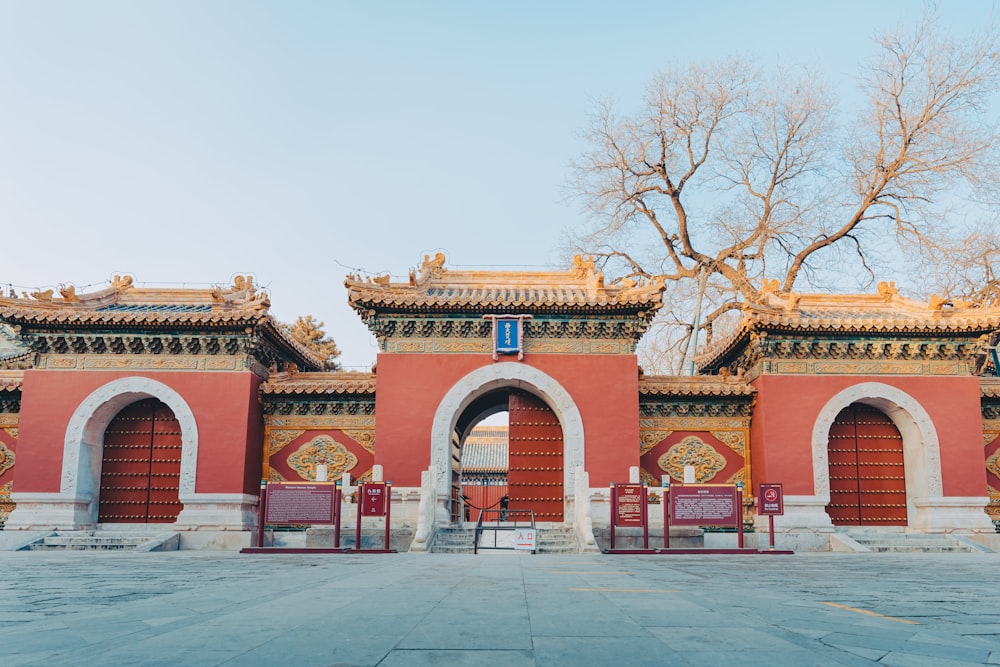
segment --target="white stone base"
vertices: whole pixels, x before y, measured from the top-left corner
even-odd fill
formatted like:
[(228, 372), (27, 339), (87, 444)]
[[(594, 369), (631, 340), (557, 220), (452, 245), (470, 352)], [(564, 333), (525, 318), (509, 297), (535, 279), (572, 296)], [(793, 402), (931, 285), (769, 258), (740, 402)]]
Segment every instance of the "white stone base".
[(254, 529), (257, 524), (257, 512), (258, 496), (243, 494), (208, 494), (197, 493), (180, 497), (183, 508), (173, 526), (174, 530), (232, 530), (241, 531)]
[[(829, 500), (815, 496), (784, 496), (784, 514), (774, 516), (775, 533), (788, 532), (804, 532), (831, 533), (835, 530), (825, 508)], [(755, 531), (766, 531), (768, 526), (768, 516), (755, 516)]]
[(912, 500), (916, 515), (910, 517), (908, 527), (912, 530), (930, 533), (995, 533), (995, 528), (985, 510), (988, 500), (987, 496), (977, 497), (951, 497), (917, 498)]
[(75, 530), (91, 528), (95, 525), (94, 514), (91, 501), (75, 498), (59, 493), (15, 493), (10, 496), (16, 506), (7, 519), (4, 530)]

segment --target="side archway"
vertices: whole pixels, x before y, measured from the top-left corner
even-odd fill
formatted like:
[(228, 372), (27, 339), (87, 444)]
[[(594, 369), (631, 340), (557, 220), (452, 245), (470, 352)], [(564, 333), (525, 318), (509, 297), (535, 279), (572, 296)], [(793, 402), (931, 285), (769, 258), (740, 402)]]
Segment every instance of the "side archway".
[(539, 397), (551, 408), (558, 418), (563, 431), (564, 449), (564, 488), (569, 492), (574, 486), (576, 468), (584, 466), (585, 453), (584, 432), (581, 415), (571, 396), (561, 384), (549, 375), (531, 366), (509, 362), (502, 362), (483, 367), (469, 373), (452, 386), (441, 401), (434, 415), (431, 437), (431, 463), (437, 472), (436, 486), (438, 498), (448, 498), (451, 482), (451, 435), (462, 412), (477, 399), (496, 389), (522, 389)]
[(830, 398), (817, 417), (812, 433), (812, 454), (814, 489), (817, 498), (824, 506), (830, 502), (830, 491), (828, 445), (830, 431), (836, 417), (843, 409), (854, 403), (862, 403), (878, 409), (890, 419), (899, 431), (903, 442), (903, 455), (909, 525), (922, 525), (921, 513), (932, 500), (943, 496), (939, 441), (936, 429), (928, 413), (916, 399), (898, 388), (880, 382), (864, 382), (847, 388)]
[(145, 377), (128, 377), (112, 381), (96, 389), (81, 402), (68, 422), (64, 444), (62, 471), (59, 494), (66, 502), (79, 506), (87, 504), (91, 523), (96, 522), (105, 429), (114, 417), (127, 405), (146, 398), (159, 399), (172, 410), (181, 428), (181, 457), (179, 487), (179, 495), (182, 500), (193, 495), (195, 490), (198, 438), (196, 421), (192, 409), (179, 393), (163, 383)]

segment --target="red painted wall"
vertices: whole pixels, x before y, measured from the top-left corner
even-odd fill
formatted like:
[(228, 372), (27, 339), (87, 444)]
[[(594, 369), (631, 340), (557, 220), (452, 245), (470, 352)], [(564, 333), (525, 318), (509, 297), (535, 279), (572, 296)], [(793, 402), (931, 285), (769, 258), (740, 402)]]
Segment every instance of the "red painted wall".
[(985, 494), (985, 468), (983, 464), (979, 380), (974, 377), (951, 377), (763, 376), (754, 381), (758, 394), (751, 426), (751, 457), (753, 485), (763, 482), (779, 482), (784, 484), (784, 492), (790, 495), (813, 495), (812, 430), (821, 409), (834, 395), (851, 386), (865, 382), (877, 382), (895, 387), (915, 399), (926, 411), (934, 424), (940, 445), (943, 489), (945, 496), (973, 496)]
[(90, 393), (109, 382), (127, 377), (144, 377), (165, 384), (182, 396), (194, 414), (198, 431), (198, 452), (196, 493), (258, 493), (263, 434), (261, 412), (257, 395), (260, 379), (251, 372), (130, 372), (27, 370), (24, 375), (18, 440), (25, 445), (18, 450), (14, 487), (17, 492), (58, 492), (66, 428), (73, 413)]
[(527, 364), (551, 376), (570, 394), (580, 412), (585, 432), (585, 466), (593, 486), (604, 486), (611, 482), (627, 480), (629, 466), (638, 465), (638, 370), (635, 356), (560, 355), (550, 354), (526, 355), (523, 361), (493, 361), (490, 355), (461, 355), (384, 354), (379, 356), (377, 369), (378, 387), (376, 395), (376, 463), (383, 465), (386, 479), (399, 486), (419, 486), (420, 474), (430, 463), (431, 432), (434, 416), (445, 394), (465, 375), (481, 367), (496, 363)]

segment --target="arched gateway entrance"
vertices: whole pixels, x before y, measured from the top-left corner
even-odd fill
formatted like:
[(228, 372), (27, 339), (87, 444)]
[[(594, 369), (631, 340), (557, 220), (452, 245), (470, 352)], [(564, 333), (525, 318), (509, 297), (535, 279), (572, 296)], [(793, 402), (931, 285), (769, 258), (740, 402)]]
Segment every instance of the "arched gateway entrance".
[(527, 391), (507, 388), (487, 393), (475, 401), (461, 414), (456, 425), (452, 462), (451, 520), (456, 521), (471, 515), (462, 508), (465, 498), (460, 481), (465, 464), (464, 452), (468, 435), (481, 419), (502, 411), (508, 412), (506, 485), (504, 484), (506, 503), (499, 502), (500, 507), (511, 511), (532, 510), (535, 521), (562, 522), (564, 513), (563, 447), (562, 429), (557, 416), (544, 401)]
[(583, 426), (579, 411), (569, 394), (557, 381), (535, 368), (515, 363), (499, 363), (473, 371), (453, 386), (436, 411), (432, 435), (432, 462), (438, 471), (437, 492), (440, 500), (449, 504), (447, 513), (454, 520), (461, 518), (457, 508), (460, 461), (460, 451), (456, 452), (455, 443), (461, 443), (475, 424), (485, 417), (505, 409), (510, 412), (509, 507), (513, 509), (533, 509), (538, 522), (563, 522), (567, 489), (572, 489), (573, 473), (577, 466), (582, 466), (584, 457)]
[(182, 450), (180, 425), (172, 410), (159, 399), (149, 398), (127, 405), (114, 418), (105, 429), (101, 471), (98, 518), (98, 523), (173, 523), (182, 509), (179, 497), (180, 462)]
[(853, 403), (839, 412), (830, 430), (828, 449), (829, 458), (830, 500), (827, 510), (833, 524), (837, 526), (907, 526), (907, 503), (902, 436), (890, 418), (878, 408), (861, 403)]

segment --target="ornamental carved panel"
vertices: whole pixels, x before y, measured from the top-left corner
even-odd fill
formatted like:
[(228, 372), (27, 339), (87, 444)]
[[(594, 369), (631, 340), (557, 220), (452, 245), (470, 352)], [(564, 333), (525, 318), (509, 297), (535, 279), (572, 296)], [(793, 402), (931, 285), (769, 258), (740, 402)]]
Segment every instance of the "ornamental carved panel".
[(343, 473), (352, 471), (358, 465), (358, 457), (351, 453), (344, 445), (337, 442), (328, 435), (319, 435), (298, 447), (287, 459), (288, 465), (299, 474), (302, 479), (315, 480), (316, 476), (317, 465), (324, 464), (328, 467), (329, 480), (339, 479)]
[(669, 474), (674, 479), (683, 481), (685, 468), (689, 466), (694, 466), (695, 480), (698, 484), (711, 481), (727, 465), (724, 457), (697, 436), (688, 436), (680, 442), (673, 445), (657, 459), (657, 464), (660, 470)]
[(5, 444), (1, 439), (0, 442), (0, 477), (9, 470), (13, 468), (15, 459), (14, 452), (9, 448)]
[(749, 459), (748, 428), (722, 429), (651, 429), (652, 424), (643, 423), (640, 432), (640, 475), (645, 479), (659, 480), (665, 474), (675, 481), (683, 481), (685, 465), (694, 465), (696, 482), (727, 482), (744, 481), (749, 478)]

